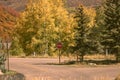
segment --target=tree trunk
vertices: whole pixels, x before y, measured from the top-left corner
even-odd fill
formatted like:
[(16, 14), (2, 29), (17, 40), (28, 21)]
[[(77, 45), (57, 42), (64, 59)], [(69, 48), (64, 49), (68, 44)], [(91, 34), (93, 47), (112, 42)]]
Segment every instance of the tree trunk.
[(81, 55), (81, 60), (79, 61), (83, 62), (84, 60), (84, 55)]
[(84, 55), (82, 54), (77, 54), (77, 58), (76, 61), (79, 62), (83, 62), (84, 60)]
[(79, 55), (77, 53), (77, 58), (76, 60), (78, 63), (79, 59)]
[(85, 55), (81, 54), (79, 56), (79, 61), (82, 62), (84, 61), (84, 56)]
[(106, 48), (105, 53), (106, 61), (108, 58), (109, 51), (107, 50), (110, 50)]
[(116, 59), (117, 62), (120, 62), (120, 48), (117, 48)]

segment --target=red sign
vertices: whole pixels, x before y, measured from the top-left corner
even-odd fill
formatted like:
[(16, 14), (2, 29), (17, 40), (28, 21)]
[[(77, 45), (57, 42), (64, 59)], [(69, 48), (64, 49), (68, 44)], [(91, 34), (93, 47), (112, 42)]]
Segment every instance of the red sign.
[(58, 49), (62, 48), (62, 43), (60, 42), (58, 43), (56, 44), (58, 45), (56, 45)]

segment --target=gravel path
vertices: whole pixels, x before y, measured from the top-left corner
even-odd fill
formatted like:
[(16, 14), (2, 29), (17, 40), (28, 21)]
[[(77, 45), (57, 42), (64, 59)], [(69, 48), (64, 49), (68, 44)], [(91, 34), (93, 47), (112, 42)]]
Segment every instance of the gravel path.
[(56, 59), (40, 58), (10, 58), (10, 69), (17, 71), (24, 74), (26, 76), (26, 80), (114, 80), (114, 79), (120, 72), (120, 67), (117, 65), (112, 66), (98, 67), (84, 67), (78, 66), (62, 65), (50, 65), (46, 63), (55, 63), (59, 61)]

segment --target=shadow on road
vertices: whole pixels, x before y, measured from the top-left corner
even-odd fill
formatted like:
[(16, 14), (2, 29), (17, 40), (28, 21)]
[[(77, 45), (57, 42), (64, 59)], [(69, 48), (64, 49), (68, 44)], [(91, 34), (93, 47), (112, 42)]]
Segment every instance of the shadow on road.
[(58, 63), (35, 63), (32, 65), (70, 65), (78, 64), (89, 65), (89, 64), (93, 65), (91, 64), (96, 65), (110, 65), (119, 63), (115, 60), (86, 60), (82, 62), (73, 61), (69, 61), (61, 62), (60, 64)]
[(88, 63), (93, 63), (97, 65), (108, 65), (115, 64), (119, 63), (115, 60), (87, 60), (85, 61), (88, 65)]

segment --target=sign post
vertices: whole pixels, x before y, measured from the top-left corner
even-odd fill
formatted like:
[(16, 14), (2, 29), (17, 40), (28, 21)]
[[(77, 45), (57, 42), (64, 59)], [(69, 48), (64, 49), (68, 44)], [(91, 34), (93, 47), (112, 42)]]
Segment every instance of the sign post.
[(62, 43), (60, 42), (58, 42), (56, 46), (59, 50), (59, 65), (61, 62), (61, 53)]
[(6, 41), (4, 44), (5, 49), (6, 47), (7, 55), (7, 60), (8, 72), (9, 70), (9, 49), (11, 45), (11, 42)]

